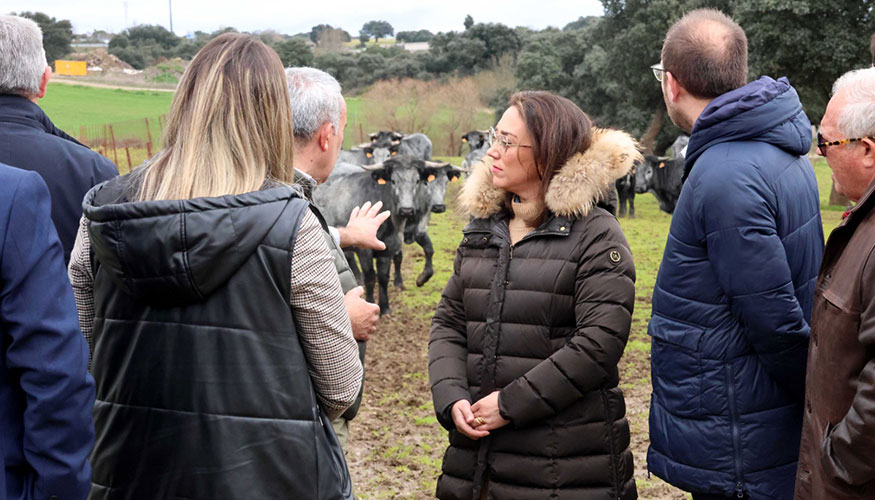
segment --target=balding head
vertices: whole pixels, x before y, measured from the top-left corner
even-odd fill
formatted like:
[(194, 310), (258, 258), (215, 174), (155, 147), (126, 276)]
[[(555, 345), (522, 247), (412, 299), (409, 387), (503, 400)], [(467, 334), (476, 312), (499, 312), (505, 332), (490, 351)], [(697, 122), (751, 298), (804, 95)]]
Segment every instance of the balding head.
[(661, 61), (666, 71), (670, 72), (682, 87), (695, 97), (703, 99), (712, 99), (746, 84), (748, 67), (747, 56), (747, 38), (741, 27), (725, 14), (713, 9), (699, 9), (687, 14), (673, 25), (667, 33), (663, 47)]

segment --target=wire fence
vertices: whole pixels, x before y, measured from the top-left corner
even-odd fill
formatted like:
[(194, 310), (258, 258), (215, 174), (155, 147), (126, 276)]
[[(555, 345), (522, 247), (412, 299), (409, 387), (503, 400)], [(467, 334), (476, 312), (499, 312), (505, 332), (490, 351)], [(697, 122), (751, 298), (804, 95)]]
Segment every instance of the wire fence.
[(84, 125), (79, 127), (77, 139), (84, 144), (103, 155), (115, 163), (121, 173), (127, 173), (157, 152), (160, 147), (160, 138), (167, 115), (162, 116), (96, 125)]

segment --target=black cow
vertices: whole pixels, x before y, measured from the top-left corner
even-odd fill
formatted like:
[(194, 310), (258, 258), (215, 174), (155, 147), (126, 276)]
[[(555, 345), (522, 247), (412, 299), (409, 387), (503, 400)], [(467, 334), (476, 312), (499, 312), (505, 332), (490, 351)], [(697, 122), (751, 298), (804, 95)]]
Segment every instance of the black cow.
[[(379, 229), (377, 235), (386, 245), (386, 249), (381, 251), (355, 249), (361, 268), (367, 300), (374, 303), (374, 282), (379, 281), (379, 303), (381, 314), (389, 314), (388, 288), (392, 259), (401, 249), (401, 243), (406, 224), (416, 211), (416, 200), (425, 196), (424, 162), (411, 157), (397, 156), (376, 165), (362, 166), (347, 164), (338, 164), (325, 182), (314, 190), (313, 198), (329, 225), (341, 226), (346, 223), (353, 208), (361, 205), (367, 201), (375, 202), (382, 201), (385, 209), (390, 210), (392, 215)], [(353, 250), (345, 251), (354, 270)], [(373, 262), (375, 258), (377, 262), (376, 273)]]
[[(424, 270), (417, 276), (416, 285), (421, 288), (434, 274), (433, 263), (434, 249), (428, 233), (428, 224), (432, 213), (443, 213), (447, 209), (444, 200), (448, 183), (457, 180), (462, 171), (448, 163), (425, 162), (423, 171), (426, 182), (425, 189), (426, 196), (416, 198), (416, 210), (414, 216), (407, 221), (404, 232), (404, 243), (411, 244), (415, 241), (422, 247), (425, 255), (425, 263)], [(404, 289), (401, 268), (403, 257), (403, 253), (399, 251), (394, 257), (395, 269), (394, 283), (396, 287)]]
[(425, 134), (417, 133), (407, 135), (396, 131), (379, 131), (369, 135), (372, 144), (376, 147), (385, 147), (398, 146), (398, 154), (411, 156), (426, 161), (430, 161), (432, 157), (433, 145), (431, 141)]
[(635, 194), (636, 176), (635, 171), (636, 167), (633, 167), (632, 171), (617, 180), (615, 184), (618, 195), (619, 208), (618, 211), (618, 217), (622, 217), (626, 215), (627, 211), (626, 207), (628, 202), (628, 218), (635, 218), (634, 200)]
[(675, 159), (646, 155), (644, 163), (638, 167), (635, 179), (635, 193), (652, 192), (658, 200), (660, 209), (671, 214), (675, 207), (681, 191), (684, 168), (684, 158)]
[(472, 130), (462, 135), (461, 140), (469, 145), (470, 149), (462, 164), (462, 169), (469, 169), (481, 159), (485, 155), (489, 148), (488, 137), (488, 132), (484, 131)]

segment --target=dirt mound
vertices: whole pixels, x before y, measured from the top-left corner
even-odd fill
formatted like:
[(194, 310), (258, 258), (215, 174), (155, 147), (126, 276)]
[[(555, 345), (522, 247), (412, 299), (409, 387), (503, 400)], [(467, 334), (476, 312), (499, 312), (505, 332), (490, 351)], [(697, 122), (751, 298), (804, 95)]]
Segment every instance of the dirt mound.
[(71, 54), (70, 59), (79, 61), (86, 60), (88, 71), (94, 71), (98, 68), (105, 72), (112, 71), (121, 72), (125, 70), (133, 70), (132, 66), (113, 55), (108, 53), (107, 49), (100, 48), (86, 52)]

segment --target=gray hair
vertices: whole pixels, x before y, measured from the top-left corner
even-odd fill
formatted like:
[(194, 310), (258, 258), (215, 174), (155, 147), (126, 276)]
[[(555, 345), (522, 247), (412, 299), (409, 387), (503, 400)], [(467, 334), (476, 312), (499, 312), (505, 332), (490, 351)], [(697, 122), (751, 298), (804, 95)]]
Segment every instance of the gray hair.
[(43, 47), (41, 28), (34, 21), (21, 17), (9, 15), (0, 15), (0, 94), (16, 94), (26, 96), (36, 96), (39, 92), (42, 75), (48, 65)]
[(309, 141), (323, 124), (330, 123), (337, 129), (339, 128), (341, 111), (343, 106), (343, 98), (340, 85), (337, 80), (327, 73), (318, 69), (307, 67), (286, 68), (286, 74), (292, 109), (294, 133), (296, 140)]
[(870, 68), (855, 70), (847, 72), (834, 83), (832, 91), (833, 95), (841, 91), (845, 92), (846, 103), (837, 120), (837, 128), (846, 138), (875, 137), (875, 66)]

